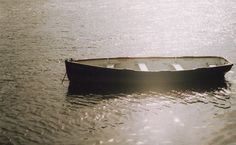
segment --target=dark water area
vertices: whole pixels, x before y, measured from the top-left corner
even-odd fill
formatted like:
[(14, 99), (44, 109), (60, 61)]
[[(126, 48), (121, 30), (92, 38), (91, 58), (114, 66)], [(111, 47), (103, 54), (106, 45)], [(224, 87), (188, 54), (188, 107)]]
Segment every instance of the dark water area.
[(132, 89), (125, 87), (119, 88), (115, 86), (109, 87), (92, 86), (82, 87), (76, 89), (70, 86), (68, 81), (60, 83), (65, 73), (64, 58), (89, 58), (127, 56), (164, 56), (209, 55), (223, 56), (235, 64), (236, 60), (236, 2), (232, 0), (176, 0), (170, 1), (158, 0), (115, 0), (111, 1), (103, 0), (0, 0), (0, 144), (14, 144), (18, 145), (35, 144), (93, 145), (104, 144), (137, 145), (149, 145), (153, 144), (164, 145), (236, 145), (236, 70), (235, 66), (227, 73), (225, 83), (181, 89), (163, 89), (157, 86), (151, 88), (143, 86), (145, 88)]

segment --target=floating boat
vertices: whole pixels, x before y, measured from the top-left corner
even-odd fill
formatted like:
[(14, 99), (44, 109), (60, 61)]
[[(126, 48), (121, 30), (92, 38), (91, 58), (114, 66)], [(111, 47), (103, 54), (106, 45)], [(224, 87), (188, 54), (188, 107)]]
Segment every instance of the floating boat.
[(220, 81), (224, 80), (225, 75), (232, 67), (234, 65), (224, 58), (216, 56), (186, 56), (182, 57), (127, 57), (109, 58), (87, 59), (83, 59), (77, 60), (69, 59), (65, 60), (66, 70), (67, 75), (70, 83), (75, 84), (87, 84), (94, 83), (98, 84), (102, 83), (123, 84), (144, 84), (183, 83), (195, 83), (199, 82)]

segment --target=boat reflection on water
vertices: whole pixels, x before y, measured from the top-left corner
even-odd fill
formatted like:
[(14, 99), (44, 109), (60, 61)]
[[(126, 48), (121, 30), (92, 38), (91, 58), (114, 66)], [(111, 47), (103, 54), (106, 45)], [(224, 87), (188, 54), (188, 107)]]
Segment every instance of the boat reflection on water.
[(228, 82), (224, 79), (225, 80), (220, 80), (208, 82), (203, 82), (205, 81), (199, 82), (195, 82), (172, 84), (146, 84), (142, 85), (138, 84), (113, 84), (111, 83), (107, 84), (103, 84), (99, 83), (99, 84), (95, 83), (91, 84), (76, 84), (70, 83), (68, 87), (68, 91), (67, 94), (68, 96), (73, 95), (85, 95), (90, 94), (105, 95), (126, 94), (141, 93), (148, 92), (167, 93), (171, 91), (176, 91), (181, 92), (186, 91), (207, 92), (215, 91), (223, 89), (227, 89), (230, 88), (230, 83)]
[(67, 97), (66, 99), (69, 103), (74, 104), (80, 106), (93, 106), (100, 103), (102, 101), (113, 99), (117, 100), (122, 104), (117, 104), (118, 107), (123, 104), (130, 104), (129, 101), (122, 101), (123, 99), (128, 100), (134, 100), (130, 102), (135, 102), (143, 103), (143, 100), (148, 100), (152, 102), (159, 102), (163, 105), (163, 99), (169, 102), (175, 102), (187, 104), (201, 103), (208, 104), (208, 103), (218, 108), (227, 109), (231, 107), (230, 99), (231, 89), (231, 84), (225, 80), (223, 81), (190, 83), (172, 84), (139, 85), (135, 84), (131, 85), (125, 84), (120, 85), (116, 84), (79, 84), (81, 85), (71, 83), (68, 87)]

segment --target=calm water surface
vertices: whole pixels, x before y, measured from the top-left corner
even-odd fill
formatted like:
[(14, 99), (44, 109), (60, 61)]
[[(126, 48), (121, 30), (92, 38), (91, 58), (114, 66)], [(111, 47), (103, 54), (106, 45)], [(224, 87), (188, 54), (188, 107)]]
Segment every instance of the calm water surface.
[(161, 0), (55, 0), (0, 0), (0, 140), (0, 144), (15, 144), (19, 145), (38, 144), (92, 145), (105, 144), (138, 145), (236, 145), (236, 81), (235, 66), (226, 76), (226, 84), (212, 86), (214, 87), (174, 90), (176, 89), (164, 90), (158, 88), (135, 90), (130, 90), (126, 88), (117, 91), (109, 90), (92, 90), (91, 92), (81, 89), (75, 93), (70, 90), (68, 82), (61, 83), (65, 70), (63, 59), (68, 58), (88, 58), (126, 56), (171, 56), (194, 55), (215, 55), (224, 56), (232, 62), (236, 63), (236, 2), (232, 0), (175, 0), (171, 1)]

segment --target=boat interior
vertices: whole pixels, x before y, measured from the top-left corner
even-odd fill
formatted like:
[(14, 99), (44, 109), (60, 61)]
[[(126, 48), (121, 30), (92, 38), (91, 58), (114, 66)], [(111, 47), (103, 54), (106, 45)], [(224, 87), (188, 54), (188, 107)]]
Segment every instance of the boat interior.
[(230, 63), (226, 59), (219, 57), (165, 57), (151, 57), (149, 58), (116, 58), (98, 59), (78, 60), (72, 62), (88, 65), (101, 67), (113, 69), (125, 69), (139, 71), (153, 71), (151, 72), (160, 71), (175, 71), (190, 70), (200, 68), (215, 67), (225, 65)]

